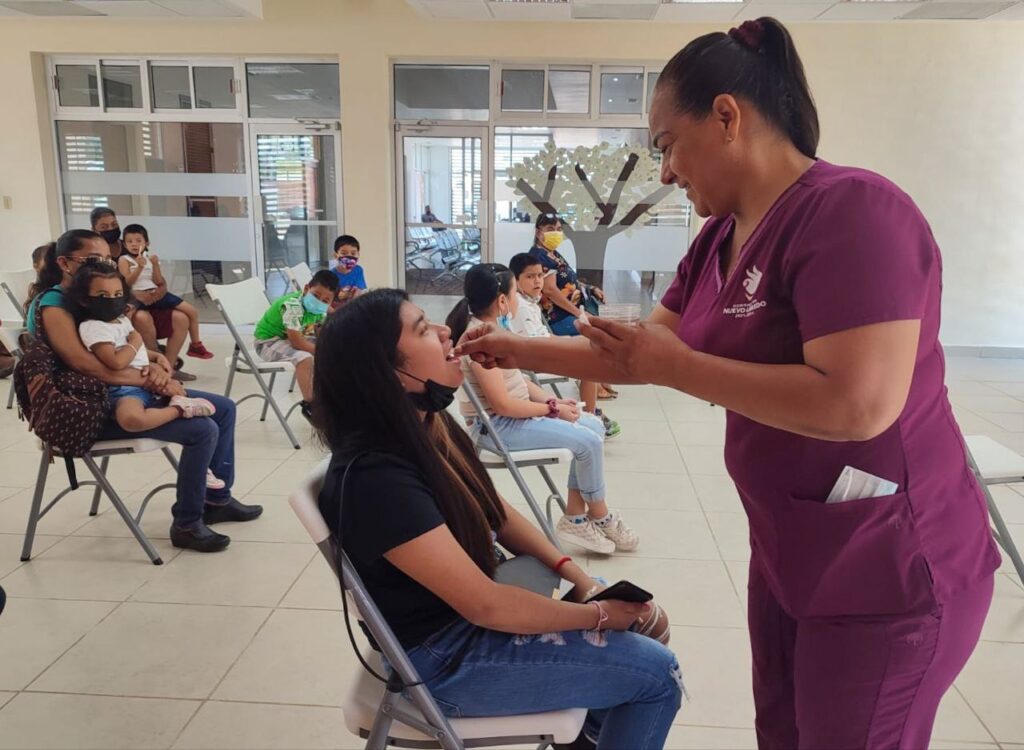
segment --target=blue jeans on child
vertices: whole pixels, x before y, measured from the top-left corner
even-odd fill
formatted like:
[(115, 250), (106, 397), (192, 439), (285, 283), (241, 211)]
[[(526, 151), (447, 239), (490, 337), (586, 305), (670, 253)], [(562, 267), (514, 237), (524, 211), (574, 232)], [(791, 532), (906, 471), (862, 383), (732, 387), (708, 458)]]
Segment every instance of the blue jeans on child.
[[(205, 398), (213, 404), (217, 412), (211, 417), (175, 420), (153, 430), (131, 433), (124, 431), (112, 418), (99, 437), (104, 440), (151, 438), (181, 445), (177, 483), (177, 500), (171, 510), (175, 526), (184, 528), (202, 519), (205, 501), (220, 504), (230, 500), (235, 471), (234, 450), (234, 438), (236, 415), (236, 406), (234, 401), (221, 395), (189, 390), (187, 396)], [(206, 486), (206, 469), (226, 483), (222, 490), (208, 490)]]
[(568, 315), (559, 321), (550, 325), (551, 332), (557, 336), (574, 336), (581, 335), (574, 325), (577, 318), (571, 315)]
[[(410, 659), (447, 717), (498, 716), (577, 708), (590, 709), (584, 732), (597, 742), (598, 750), (661, 750), (681, 702), (683, 676), (673, 652), (650, 638), (630, 632), (604, 631), (600, 633), (577, 631), (528, 636), (478, 629), (461, 618), (407, 653)], [(444, 668), (462, 651), (461, 658), (452, 670)], [(472, 636), (468, 649), (462, 646)]]
[(166, 402), (166, 398), (157, 395), (141, 387), (135, 386), (108, 386), (108, 392), (112, 408), (115, 407), (118, 401), (124, 398), (134, 398), (141, 401), (145, 409), (160, 405)]
[[(499, 437), (510, 451), (561, 448), (570, 450), (574, 456), (569, 469), (568, 487), (572, 490), (578, 490), (586, 501), (601, 501), (605, 499), (605, 485), (603, 463), (603, 446), (605, 431), (602, 421), (594, 415), (584, 412), (576, 423), (544, 417), (522, 419), (498, 416), (490, 416), (491, 422)], [(488, 449), (492, 447), (487, 436), (481, 434), (482, 424), (476, 419), (470, 431), (477, 446)]]

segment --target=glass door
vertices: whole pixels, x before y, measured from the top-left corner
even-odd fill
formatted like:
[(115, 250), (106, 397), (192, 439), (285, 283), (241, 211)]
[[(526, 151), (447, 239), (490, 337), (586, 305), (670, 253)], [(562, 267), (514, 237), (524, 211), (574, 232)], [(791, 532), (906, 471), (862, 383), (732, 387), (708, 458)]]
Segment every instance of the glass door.
[(463, 273), (471, 266), (490, 258), (487, 219), (490, 213), (488, 184), (489, 154), (487, 128), (435, 126), (399, 126), (396, 142), (398, 244), (400, 280), (406, 290), (413, 294), (462, 296)]
[(329, 267), (333, 254), (333, 242), (341, 232), (341, 190), (340, 135), (339, 131), (310, 128), (300, 125), (252, 125), (250, 140), (255, 188), (258, 198), (253, 214), (256, 225), (258, 263), (269, 297), (279, 296), (287, 290), (286, 268), (305, 262), (313, 272)]

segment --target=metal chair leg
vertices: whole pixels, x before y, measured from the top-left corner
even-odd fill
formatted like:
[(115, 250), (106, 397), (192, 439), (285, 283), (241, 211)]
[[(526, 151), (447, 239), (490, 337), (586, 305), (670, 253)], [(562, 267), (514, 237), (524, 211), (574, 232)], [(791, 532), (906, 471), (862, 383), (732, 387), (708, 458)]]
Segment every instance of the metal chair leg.
[(52, 455), (48, 448), (44, 446), (42, 453), (29, 517), (20, 561), (26, 562), (31, 559), (31, 553), (37, 526), (40, 516), (40, 512), (47, 476)]
[(229, 368), (228, 376), (224, 395), (229, 398), (237, 367), (239, 356), (239, 349), (236, 344), (233, 354), (231, 364)]
[(293, 393), (297, 383), (297, 372), (294, 372), (291, 381), (288, 391), (289, 393)]
[[(89, 514), (91, 516), (96, 516), (98, 513), (99, 506), (102, 493), (102, 487), (97, 483), (94, 493), (92, 503)], [(100, 465), (100, 470), (106, 475), (109, 463), (109, 456), (103, 456)]]
[(274, 412), (292, 444), (297, 451), (301, 446), (291, 429), (286, 416), (282, 411), (274, 398), (272, 393), (263, 379), (259, 372), (254, 370), (254, 375), (261, 389), (266, 400), (264, 406), (264, 413), (268, 405)]
[(1024, 563), (1013, 539), (993, 498), (986, 485), (982, 482), (982, 487), (985, 492), (989, 513), (995, 528), (995, 539), (1010, 559), (1022, 583), (1024, 583)]
[(546, 502), (546, 513), (549, 525), (554, 529), (554, 521), (552, 515), (552, 500), (556, 501), (562, 511), (563, 515), (566, 511), (566, 503), (560, 491), (547, 470), (545, 466), (541, 465), (537, 467), (545, 481), (550, 492)]
[[(272, 394), (276, 378), (277, 371), (272, 371), (270, 377), (269, 384), (268, 382), (267, 390)], [(260, 418), (260, 422), (265, 421), (270, 399), (269, 397), (264, 403)]]
[(108, 497), (110, 501), (154, 565), (162, 565), (163, 562), (159, 554), (148, 538), (142, 531), (105, 475), (89, 453), (81, 458)]
[(9, 410), (13, 408), (15, 397), (15, 392), (13, 383), (13, 379), (10, 385), (6, 408)]

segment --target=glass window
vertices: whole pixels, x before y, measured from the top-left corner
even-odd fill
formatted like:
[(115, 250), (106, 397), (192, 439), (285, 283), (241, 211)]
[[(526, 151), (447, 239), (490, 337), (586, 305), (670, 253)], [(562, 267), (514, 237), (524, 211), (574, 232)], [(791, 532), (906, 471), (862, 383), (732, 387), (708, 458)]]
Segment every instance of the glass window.
[(548, 70), (548, 93), (547, 108), (548, 112), (579, 114), (587, 114), (590, 110), (590, 71), (572, 70)]
[(221, 66), (198, 66), (193, 68), (193, 78), (196, 100), (195, 105), (197, 109), (236, 109), (237, 105), (234, 84), (235, 71), (233, 67)]
[(501, 84), (501, 110), (508, 112), (543, 112), (544, 70), (521, 70), (503, 69)]
[(192, 100), (189, 79), (189, 69), (187, 65), (176, 66), (168, 65), (150, 65), (150, 71), (152, 100), (154, 109), (192, 109)]
[(650, 110), (656, 84), (660, 75), (660, 71), (656, 72), (647, 72), (647, 85), (646, 106), (648, 113)]
[(642, 72), (632, 73), (605, 73), (601, 75), (600, 107), (601, 114), (642, 114), (642, 98), (644, 83), (644, 76)]
[(340, 118), (340, 101), (338, 65), (329, 63), (259, 63), (246, 65), (249, 113), (251, 117), (291, 118), (306, 117)]
[(56, 65), (56, 81), (59, 103), (63, 107), (99, 107), (99, 99), (98, 83), (95, 65)]
[(101, 62), (101, 73), (103, 81), (104, 103), (106, 109), (139, 109), (143, 107), (141, 70), (139, 64), (114, 64)]
[(394, 71), (395, 117), (399, 119), (464, 120), (487, 121), (489, 114), (489, 66), (411, 65), (396, 65)]

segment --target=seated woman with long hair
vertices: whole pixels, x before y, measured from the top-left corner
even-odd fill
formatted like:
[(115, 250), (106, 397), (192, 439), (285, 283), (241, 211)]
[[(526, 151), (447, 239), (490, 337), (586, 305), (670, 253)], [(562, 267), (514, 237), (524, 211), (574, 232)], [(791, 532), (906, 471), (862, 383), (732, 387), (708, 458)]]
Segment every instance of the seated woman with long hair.
[[(402, 290), (380, 289), (355, 298), (328, 320), (319, 337), (314, 379), (313, 418), (333, 456), (319, 501), (322, 513), (403, 647), (443, 710), (451, 716), (511, 715), (579, 707), (590, 709), (585, 732), (603, 750), (661, 748), (680, 704), (681, 680), (678, 664), (670, 649), (630, 628), (667, 630), (667, 622), (654, 606), (614, 601), (583, 603), (594, 589), (594, 582), (497, 493), (469, 438), (446, 411), (463, 377), (449, 328), (430, 323)], [(532, 556), (575, 586), (562, 601), (493, 580), (499, 560), (494, 542), (512, 554)]]
[[(555, 398), (527, 378), (517, 369), (486, 369), (465, 356), (462, 361), (463, 374), (492, 418), (492, 426), (510, 451), (568, 448), (574, 455), (569, 472), (569, 489), (565, 514), (557, 522), (555, 532), (562, 541), (601, 554), (634, 551), (639, 544), (639, 536), (626, 525), (620, 514), (609, 511), (606, 501), (604, 470), (603, 466), (605, 426), (599, 418), (580, 409), (575, 402)], [(485, 263), (469, 268), (464, 280), (464, 297), (450, 313), (446, 322), (457, 342), (467, 330), (489, 323), (508, 329), (508, 320), (515, 315), (520, 304), (514, 275), (504, 265)], [(470, 424), (473, 437), (480, 447), (490, 447), (469, 397), (460, 398), (460, 411)]]

